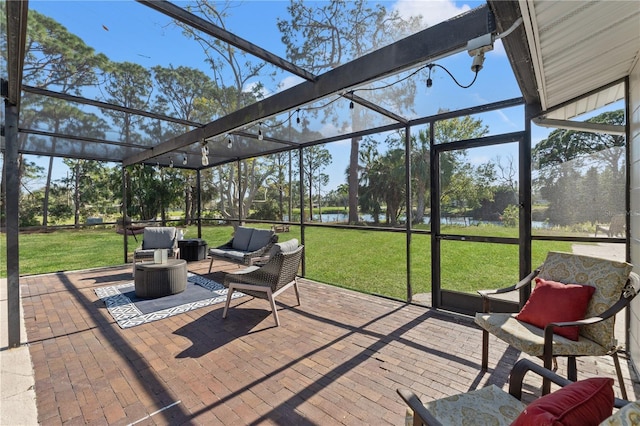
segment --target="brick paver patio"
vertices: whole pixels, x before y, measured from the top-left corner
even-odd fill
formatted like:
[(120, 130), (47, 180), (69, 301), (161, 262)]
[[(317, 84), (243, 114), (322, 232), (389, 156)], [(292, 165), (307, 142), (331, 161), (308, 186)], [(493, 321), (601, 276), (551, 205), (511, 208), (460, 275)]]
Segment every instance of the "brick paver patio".
[[(522, 355), (495, 339), (491, 342), (490, 371), (480, 372), (481, 331), (468, 318), (305, 280), (301, 280), (301, 306), (295, 306), (294, 291), (284, 293), (278, 300), (281, 326), (276, 328), (266, 300), (245, 297), (234, 300), (227, 319), (222, 319), (223, 303), (128, 329), (119, 328), (95, 294), (96, 287), (131, 281), (131, 266), (25, 277), (21, 278), (25, 321), (35, 376), (38, 416), (40, 424), (213, 424), (236, 425), (271, 424), (282, 425), (385, 424), (404, 425), (405, 405), (396, 393), (397, 387), (411, 388), (424, 399), (441, 397), (493, 384), (506, 388), (510, 367)], [(579, 378), (601, 375), (615, 377), (614, 367), (608, 358), (588, 358), (578, 361)], [(216, 262), (217, 270), (207, 277), (221, 281), (225, 270), (236, 269), (235, 265)], [(207, 276), (208, 260), (188, 263), (190, 271)], [(629, 395), (639, 395), (623, 356), (623, 363)], [(527, 390), (536, 396), (539, 384), (531, 379)], [(567, 372), (560, 361), (560, 374)]]

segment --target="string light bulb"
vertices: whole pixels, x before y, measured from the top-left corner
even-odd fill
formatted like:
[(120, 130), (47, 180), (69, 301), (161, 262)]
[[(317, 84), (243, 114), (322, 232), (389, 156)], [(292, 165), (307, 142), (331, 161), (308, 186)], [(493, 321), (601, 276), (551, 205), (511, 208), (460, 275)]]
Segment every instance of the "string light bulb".
[(296, 112), (297, 116), (296, 121), (297, 124), (300, 124), (301, 120), (300, 119), (300, 109), (297, 109)]
[(203, 144), (201, 148), (202, 158), (202, 164), (203, 166), (207, 166), (209, 163), (208, 157), (209, 151), (209, 149), (206, 141), (204, 140), (203, 139)]
[(264, 138), (263, 134), (261, 130), (261, 123), (262, 125), (261, 121), (259, 124), (258, 135), (258, 140), (262, 141)]
[(170, 160), (169, 167), (172, 168), (174, 167), (174, 163), (172, 157)]
[(228, 139), (227, 148), (230, 149), (232, 148), (232, 139), (230, 138)]
[(426, 83), (427, 88), (428, 88), (432, 87), (433, 83), (432, 79), (431, 78), (431, 72), (434, 65), (433, 64), (429, 64), (428, 67), (429, 71), (428, 76)]
[(188, 163), (188, 159), (186, 155), (183, 156), (182, 164), (186, 166)]

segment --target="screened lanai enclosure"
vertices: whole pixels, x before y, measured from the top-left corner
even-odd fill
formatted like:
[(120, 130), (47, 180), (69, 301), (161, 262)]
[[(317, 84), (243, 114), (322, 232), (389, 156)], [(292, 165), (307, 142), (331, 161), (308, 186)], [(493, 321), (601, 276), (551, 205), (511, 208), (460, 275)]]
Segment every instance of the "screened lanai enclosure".
[[(556, 97), (540, 100), (535, 80), (525, 73), (543, 65), (532, 59), (527, 39), (542, 34), (545, 49), (565, 49), (566, 34), (551, 30), (552, 22), (576, 23), (585, 10), (576, 2), (542, 2), (470, 2), (448, 16), (429, 16), (430, 11), (402, 7), (416, 2), (198, 2), (139, 1), (74, 3), (11, 1), (2, 3), (6, 20), (2, 90), (5, 97), (3, 151), (3, 194), (9, 288), (17, 291), (20, 271), (19, 236), (29, 229), (64, 231), (59, 227), (110, 229), (120, 224), (168, 224), (190, 227), (189, 237), (205, 238), (211, 246), (224, 243), (240, 223), (265, 228), (286, 225), (280, 240), (296, 237), (306, 246), (301, 275), (318, 281), (465, 314), (481, 310), (478, 289), (512, 284), (541, 262), (549, 250), (571, 251), (574, 245), (608, 242), (628, 256), (629, 167), (627, 145), (627, 80), (612, 65), (592, 89), (563, 93), (565, 69), (547, 77)], [(633, 33), (635, 10), (632, 2), (619, 2), (620, 8), (596, 5), (611, 17), (606, 27)], [(137, 241), (125, 232), (117, 262), (127, 262)], [(560, 62), (543, 64), (550, 71), (566, 66)], [(575, 50), (593, 48), (574, 42)], [(513, 309), (520, 301), (510, 301), (504, 307)]]

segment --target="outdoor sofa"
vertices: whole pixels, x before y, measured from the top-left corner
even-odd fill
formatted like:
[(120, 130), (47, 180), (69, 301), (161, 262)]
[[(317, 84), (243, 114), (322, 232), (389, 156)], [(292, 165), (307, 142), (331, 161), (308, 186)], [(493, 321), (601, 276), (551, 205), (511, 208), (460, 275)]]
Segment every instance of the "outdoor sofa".
[(235, 231), (233, 238), (223, 245), (209, 249), (208, 253), (211, 258), (209, 273), (211, 273), (213, 262), (215, 258), (223, 259), (245, 265), (251, 266), (257, 261), (264, 261), (268, 260), (268, 254), (273, 245), (278, 242), (278, 236), (273, 230), (267, 229), (262, 229), (239, 226)]

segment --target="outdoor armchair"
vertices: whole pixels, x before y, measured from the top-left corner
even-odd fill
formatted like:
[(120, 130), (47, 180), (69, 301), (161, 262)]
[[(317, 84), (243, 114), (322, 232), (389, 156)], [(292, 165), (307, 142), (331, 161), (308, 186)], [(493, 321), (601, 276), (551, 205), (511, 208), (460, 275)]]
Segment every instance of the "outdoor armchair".
[(600, 224), (596, 224), (595, 236), (597, 237), (599, 231), (605, 234), (609, 237), (618, 237), (616, 236), (624, 237), (626, 229), (626, 215), (622, 214), (612, 216), (610, 223), (607, 225)]
[[(398, 393), (409, 407), (408, 416), (414, 426), (425, 425), (433, 426), (448, 425), (476, 425), (485, 424), (500, 425), (523, 424), (599, 424), (603, 425), (616, 424), (632, 424), (632, 419), (640, 413), (640, 404), (613, 397), (612, 379), (593, 378), (574, 383), (544, 368), (525, 358), (515, 362), (510, 375), (508, 393), (494, 385), (460, 394), (423, 403), (413, 391), (406, 389), (397, 389)], [(527, 405), (521, 401), (524, 377), (529, 371), (562, 387), (555, 392), (537, 399)], [(613, 407), (622, 408), (612, 415)]]
[(144, 229), (142, 245), (134, 251), (133, 262), (133, 270), (135, 275), (135, 267), (137, 261), (148, 260), (154, 259), (154, 254), (157, 249), (167, 250), (167, 257), (178, 258), (179, 254), (178, 241), (178, 235), (177, 228), (173, 227), (147, 227)]
[(233, 272), (227, 274), (223, 284), (228, 288), (228, 292), (222, 318), (226, 318), (233, 292), (238, 291), (251, 296), (268, 300), (271, 307), (277, 327), (280, 323), (275, 303), (275, 298), (288, 288), (293, 287), (296, 294), (297, 304), (300, 305), (300, 301), (297, 275), (302, 257), (304, 246), (300, 245), (290, 251), (284, 251), (275, 249), (268, 261), (262, 266), (251, 266), (242, 270)]
[[(569, 380), (577, 380), (576, 357), (609, 355), (613, 358), (623, 398), (627, 397), (617, 353), (618, 345), (614, 333), (615, 315), (628, 306), (640, 287), (640, 279), (637, 274), (631, 272), (632, 264), (568, 253), (550, 252), (542, 266), (514, 286), (503, 289), (478, 291), (483, 299), (483, 312), (475, 314), (475, 322), (483, 329), (482, 358), (482, 369), (486, 370), (488, 366), (489, 344), (489, 334), (493, 335), (524, 353), (542, 358), (544, 367), (551, 370), (557, 356), (567, 357), (567, 376)], [(537, 283), (529, 299), (519, 313), (491, 313), (491, 300), (497, 296), (529, 286), (534, 279)], [(543, 394), (549, 393), (550, 383), (546, 378), (543, 382)], [(573, 319), (562, 319), (569, 314)], [(587, 290), (590, 296), (585, 296)]]

